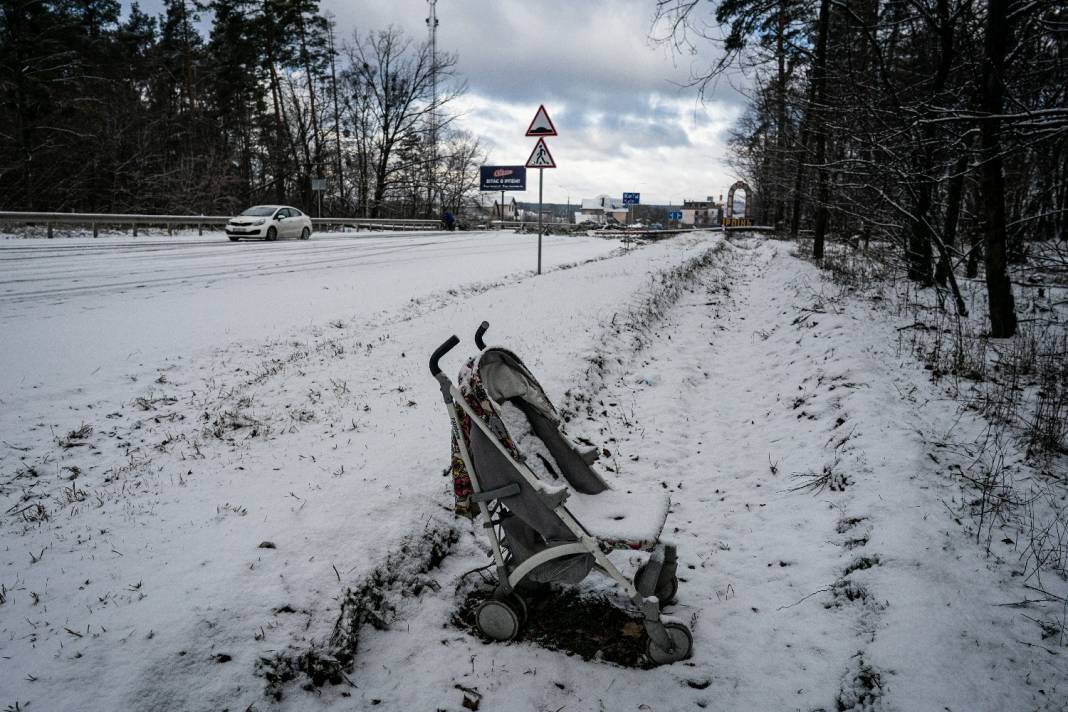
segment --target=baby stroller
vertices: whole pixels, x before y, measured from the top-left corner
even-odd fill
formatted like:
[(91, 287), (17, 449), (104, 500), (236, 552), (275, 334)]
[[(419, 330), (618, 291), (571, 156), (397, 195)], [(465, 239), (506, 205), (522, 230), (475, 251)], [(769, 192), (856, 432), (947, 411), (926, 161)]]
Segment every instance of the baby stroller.
[[(515, 638), (528, 610), (517, 588), (521, 584), (580, 583), (594, 567), (613, 579), (641, 612), (648, 637), (647, 652), (654, 664), (672, 663), (690, 656), (693, 635), (685, 624), (661, 614), (660, 608), (673, 600), (678, 588), (675, 545), (658, 541), (671, 503), (664, 490), (646, 491), (610, 486), (592, 466), (598, 454), (595, 448), (581, 449), (562, 432), (558, 413), (532, 374), (514, 352), (498, 347), (487, 348), (482, 340), (489, 324), (483, 321), (474, 336), (481, 353), (467, 362), (455, 384), (441, 372), (438, 360), (460, 342), (455, 334), (435, 350), (430, 359), (430, 371), (438, 381), (453, 427), (453, 476), (458, 505), (475, 506), (489, 538), (496, 566), (498, 584), (493, 597), (483, 602), (476, 611), (476, 626), (489, 638), (505, 641)], [(652, 552), (648, 560), (629, 581), (606, 555), (615, 548)]]

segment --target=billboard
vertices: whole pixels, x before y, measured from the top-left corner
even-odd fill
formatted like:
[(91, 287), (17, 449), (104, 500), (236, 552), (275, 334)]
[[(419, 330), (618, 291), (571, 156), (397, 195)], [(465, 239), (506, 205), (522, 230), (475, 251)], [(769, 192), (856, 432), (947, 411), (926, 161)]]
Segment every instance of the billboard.
[(480, 166), (480, 191), (526, 191), (526, 167), (521, 166)]
[(640, 204), (640, 193), (632, 193), (624, 192), (622, 195), (622, 205), (635, 205)]

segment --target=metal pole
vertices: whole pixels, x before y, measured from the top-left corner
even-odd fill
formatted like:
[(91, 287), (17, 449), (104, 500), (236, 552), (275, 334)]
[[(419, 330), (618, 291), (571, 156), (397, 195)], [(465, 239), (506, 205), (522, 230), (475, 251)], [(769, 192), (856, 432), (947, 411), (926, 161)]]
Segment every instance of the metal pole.
[(438, 161), (438, 134), (437, 101), (438, 97), (437, 88), (438, 70), (436, 56), (436, 31), (439, 24), (436, 14), (436, 6), (437, 0), (427, 0), (429, 7), (429, 15), (426, 20), (429, 33), (429, 40), (431, 55), (431, 78), (432, 98), (430, 110), (430, 133), (431, 155), (429, 182), (429, 204), (428, 208), (432, 214), (436, 211), (435, 200), (438, 190), (436, 183), (436, 172)]
[(543, 168), (539, 168), (539, 200), (538, 223), (538, 253), (537, 274), (540, 275), (542, 271), (542, 245), (543, 197)]

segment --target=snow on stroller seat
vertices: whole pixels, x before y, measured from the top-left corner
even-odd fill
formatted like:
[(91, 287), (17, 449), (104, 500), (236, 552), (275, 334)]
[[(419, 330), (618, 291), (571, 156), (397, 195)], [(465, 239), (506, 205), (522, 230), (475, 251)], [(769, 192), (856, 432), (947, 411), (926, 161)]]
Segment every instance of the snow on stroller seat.
[[(587, 533), (597, 538), (604, 549), (630, 549), (648, 551), (654, 550), (666, 521), (671, 498), (661, 489), (633, 487), (627, 488), (615, 483), (611, 484), (587, 462), (581, 459), (576, 463), (570, 463), (598, 479), (604, 486), (594, 493), (573, 488), (563, 506), (573, 515)], [(564, 436), (559, 430), (559, 422), (539, 413), (529, 415), (511, 399), (498, 406), (500, 415), (526, 462), (542, 482), (553, 484), (571, 484), (566, 472), (561, 474), (554, 466), (558, 461), (536, 430), (546, 431), (548, 426), (536, 428), (532, 422), (547, 421), (555, 428), (545, 433), (547, 438)], [(485, 356), (490, 357), (507, 354), (503, 351), (499, 353), (488, 352)], [(559, 469), (565, 468), (568, 464), (559, 464)]]
[[(539, 384), (517, 355), (503, 348), (486, 348), (481, 338), (488, 326), (484, 321), (476, 334), (476, 344), (483, 350), (461, 369), (458, 388), (440, 370), (437, 360), (460, 341), (455, 336), (437, 349), (431, 359), (431, 372), (438, 380), (454, 427), (452, 471), (459, 512), (472, 514), (472, 504), (483, 519), (497, 566), (498, 584), (494, 597), (480, 605), (475, 618), (481, 631), (492, 639), (509, 640), (517, 634), (527, 606), (515, 589), (522, 581), (578, 583), (595, 567), (612, 578), (642, 612), (649, 639), (648, 654), (655, 663), (671, 663), (689, 656), (693, 638), (683, 623), (661, 620), (660, 607), (672, 600), (677, 590), (675, 546), (658, 541), (670, 507), (666, 492), (607, 481), (595, 468), (596, 448), (581, 449), (562, 431), (559, 415)], [(606, 555), (612, 549), (646, 550), (653, 553), (631, 581), (624, 577)]]

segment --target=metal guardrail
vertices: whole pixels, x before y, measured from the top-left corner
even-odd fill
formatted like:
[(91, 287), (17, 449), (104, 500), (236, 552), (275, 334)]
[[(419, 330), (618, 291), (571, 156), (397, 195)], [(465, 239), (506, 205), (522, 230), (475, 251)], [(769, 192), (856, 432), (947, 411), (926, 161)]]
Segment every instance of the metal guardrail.
[[(0, 211), (0, 222), (39, 225), (46, 225), (48, 238), (53, 237), (53, 228), (57, 225), (91, 225), (94, 237), (98, 236), (100, 225), (132, 225), (134, 237), (138, 235), (138, 226), (164, 226), (171, 232), (175, 226), (197, 226), (198, 234), (202, 235), (204, 226), (223, 226), (234, 216), (119, 214)], [(335, 226), (387, 230), (424, 230), (441, 228), (441, 221), (429, 219), (356, 218), (311, 218), (314, 226)]]
[[(137, 236), (139, 226), (163, 226), (170, 232), (176, 226), (197, 226), (198, 234), (202, 235), (205, 226), (223, 226), (233, 216), (124, 214), (0, 211), (0, 223), (10, 223), (46, 226), (48, 238), (53, 237), (53, 227), (59, 225), (90, 226), (94, 237), (98, 236), (100, 226), (127, 225), (133, 227), (133, 235)], [(373, 230), (431, 230), (441, 228), (441, 221), (432, 219), (359, 218), (312, 218), (313, 225), (317, 227), (331, 226)], [(705, 226), (677, 229), (625, 229), (604, 231), (605, 235), (617, 234), (621, 236), (666, 235), (697, 230), (754, 231), (775, 231), (772, 226), (733, 226), (724, 228), (720, 226)], [(500, 228), (525, 228), (538, 226), (537, 221), (508, 221), (492, 220), (490, 226)], [(543, 223), (544, 228), (550, 230), (565, 227), (572, 231), (585, 232), (578, 226), (553, 223)]]
[(718, 228), (726, 232), (745, 232), (749, 231), (756, 232), (775, 232), (776, 228), (772, 226), (750, 225), (752, 226), (730, 226)]

